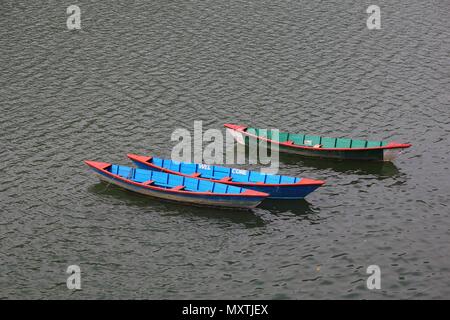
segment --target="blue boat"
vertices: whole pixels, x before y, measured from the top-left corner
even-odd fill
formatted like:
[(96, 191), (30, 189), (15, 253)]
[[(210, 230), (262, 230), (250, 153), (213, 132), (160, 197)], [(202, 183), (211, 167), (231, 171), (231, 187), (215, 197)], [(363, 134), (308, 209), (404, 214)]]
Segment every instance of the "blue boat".
[(269, 194), (229, 185), (187, 177), (149, 170), (134, 168), (102, 162), (88, 161), (84, 161), (102, 181), (114, 184), (128, 190), (158, 198), (183, 202), (192, 204), (234, 208), (254, 208), (266, 198)]
[(192, 177), (206, 181), (213, 181), (232, 186), (249, 189), (260, 192), (268, 193), (270, 199), (301, 199), (321, 186), (325, 183), (325, 181), (278, 175), (265, 174), (258, 172), (212, 165), (181, 162), (147, 156), (143, 156), (132, 154), (128, 154), (128, 156), (138, 168), (160, 171), (185, 177)]

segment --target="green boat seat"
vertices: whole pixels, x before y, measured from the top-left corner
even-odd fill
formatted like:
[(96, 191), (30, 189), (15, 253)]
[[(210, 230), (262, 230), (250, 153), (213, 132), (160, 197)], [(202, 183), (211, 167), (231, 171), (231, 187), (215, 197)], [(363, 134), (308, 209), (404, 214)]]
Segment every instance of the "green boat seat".
[(277, 140), (281, 143), (288, 141), (288, 133), (282, 132), (279, 133), (279, 139)]
[(323, 137), (321, 143), (323, 148), (335, 148), (336, 144), (336, 138)]
[(352, 140), (351, 147), (352, 148), (365, 148), (367, 143), (367, 141), (365, 140)]
[(260, 129), (258, 131), (258, 136), (260, 137), (269, 138), (270, 136), (270, 132), (268, 130)]
[(246, 131), (247, 133), (258, 136), (259, 134), (259, 130), (255, 128), (248, 128)]
[(304, 135), (302, 134), (289, 134), (287, 139), (293, 142), (293, 144), (299, 145), (303, 145), (304, 137)]
[(380, 147), (381, 145), (381, 141), (367, 141), (367, 148)]
[(313, 147), (313, 146), (321, 144), (321, 138), (320, 136), (306, 135), (305, 135), (303, 144), (306, 146), (308, 146)]
[(351, 139), (343, 138), (338, 138), (336, 142), (336, 148), (350, 148), (351, 144)]

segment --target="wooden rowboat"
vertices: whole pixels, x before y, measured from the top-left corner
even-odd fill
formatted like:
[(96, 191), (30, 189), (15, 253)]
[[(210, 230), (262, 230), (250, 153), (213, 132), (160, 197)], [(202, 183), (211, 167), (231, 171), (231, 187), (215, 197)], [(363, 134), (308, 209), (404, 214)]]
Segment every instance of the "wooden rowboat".
[(379, 141), (361, 140), (345, 138), (337, 138), (323, 137), (315, 135), (299, 134), (280, 132), (277, 137), (269, 130), (258, 129), (245, 126), (229, 124), (224, 125), (240, 144), (249, 144), (250, 140), (256, 141), (261, 140), (273, 144), (278, 144), (280, 152), (298, 154), (303, 156), (342, 159), (388, 161), (394, 160), (402, 150), (411, 146), (411, 144), (403, 143)]
[(143, 156), (132, 154), (127, 154), (136, 166), (140, 168), (161, 171), (186, 177), (194, 177), (201, 180), (207, 180), (222, 183), (227, 185), (249, 189), (269, 194), (269, 198), (276, 199), (301, 199), (324, 184), (324, 181), (286, 176), (265, 174), (259, 172), (213, 165), (178, 162), (170, 160), (147, 156)]
[(165, 173), (154, 171), (134, 168), (102, 162), (88, 161), (84, 161), (102, 181), (114, 184), (131, 191), (158, 198), (199, 205), (204, 205), (235, 208), (254, 208), (266, 198), (269, 194), (228, 185)]

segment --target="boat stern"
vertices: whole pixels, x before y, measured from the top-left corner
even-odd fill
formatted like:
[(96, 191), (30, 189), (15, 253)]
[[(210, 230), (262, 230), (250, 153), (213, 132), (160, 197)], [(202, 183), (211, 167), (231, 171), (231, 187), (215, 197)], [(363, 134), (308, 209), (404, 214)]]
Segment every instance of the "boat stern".
[(387, 145), (385, 149), (383, 149), (383, 161), (394, 161), (404, 150), (405, 149), (411, 147), (411, 144), (398, 143), (396, 142), (392, 142)]
[(244, 136), (242, 132), (247, 128), (246, 126), (242, 126), (230, 124), (224, 124), (224, 127), (226, 127), (228, 132), (229, 133), (230, 133), (233, 138), (240, 144), (245, 145), (245, 141)]

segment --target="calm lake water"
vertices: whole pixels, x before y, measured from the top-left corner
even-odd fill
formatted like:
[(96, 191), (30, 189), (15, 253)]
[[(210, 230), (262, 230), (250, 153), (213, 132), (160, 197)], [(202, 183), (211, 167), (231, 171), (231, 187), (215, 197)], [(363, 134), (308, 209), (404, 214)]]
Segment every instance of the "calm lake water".
[[(81, 31), (67, 31), (66, 8), (74, 1), (5, 1), (0, 3), (0, 147), (0, 298), (98, 298), (205, 299), (209, 298), (328, 299), (450, 298), (449, 150), (450, 146), (450, 6), (448, 0), (422, 1), (299, 1), (277, 0), (247, 1), (76, 1), (81, 9)], [(268, 203), (252, 212), (191, 207), (154, 200), (99, 183), (82, 162), (86, 159), (130, 164), (125, 155), (129, 152), (169, 157), (174, 144), (169, 137), (175, 128), (193, 129), (193, 120), (202, 120), (205, 128), (220, 128), (227, 122), (292, 131), (361, 138), (395, 140), (414, 144), (394, 163), (354, 163), (283, 156), (280, 173), (326, 180), (328, 184), (310, 195), (306, 201)], [(81, 266), (83, 290), (75, 292), (66, 289), (66, 267), (72, 264)], [(381, 6), (382, 30), (368, 30), (366, 8), (373, 3)], [(381, 290), (366, 289), (367, 267), (374, 264), (381, 268)]]

